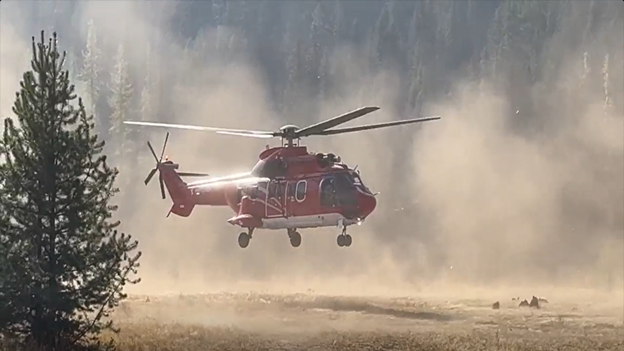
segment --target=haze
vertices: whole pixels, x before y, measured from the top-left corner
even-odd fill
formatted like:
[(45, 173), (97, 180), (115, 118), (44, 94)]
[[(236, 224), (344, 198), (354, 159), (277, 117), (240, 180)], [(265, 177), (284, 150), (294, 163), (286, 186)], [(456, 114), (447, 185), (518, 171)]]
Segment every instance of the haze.
[[(133, 86), (133, 119), (141, 119), (140, 98), (149, 71), (152, 84), (173, 82), (170, 89), (150, 90), (151, 111), (148, 120), (222, 127), (273, 130), (291, 122), (301, 127), (365, 105), (382, 107), (357, 123), (369, 123), (440, 114), (442, 121), (341, 136), (303, 139), (310, 151), (335, 153), (351, 166), (358, 165), (365, 183), (379, 194), (377, 210), (363, 226), (350, 228), (355, 243), (348, 249), (339, 248), (334, 241), (339, 229), (302, 230), (302, 247), (291, 248), (285, 232), (257, 231), (248, 249), (241, 250), (235, 242), (240, 229), (225, 222), (233, 214), (228, 208), (196, 208), (190, 218), (165, 217), (171, 203), (160, 199), (157, 181), (145, 186), (141, 181), (155, 164), (144, 141), (149, 140), (159, 153), (166, 131), (159, 129), (140, 129), (137, 152), (143, 159), (138, 165), (129, 159), (136, 155), (130, 152), (114, 159), (122, 174), (119, 215), (125, 231), (139, 239), (143, 256), (140, 274), (144, 282), (130, 289), (137, 293), (190, 292), (226, 289), (299, 290), (398, 294), (405, 291), (438, 292), (460, 286), (474, 290), (503, 289), (530, 291), (585, 286), (616, 293), (621, 303), (624, 278), (624, 88), (622, 3), (610, 5), (620, 12), (608, 23), (593, 23), (593, 39), (580, 45), (588, 20), (572, 10), (533, 60), (542, 69), (539, 80), (531, 82), (523, 61), (508, 54), (495, 66), (486, 62), (450, 72), (432, 59), (424, 63), (422, 88), (426, 96), (414, 110), (397, 107), (405, 95), (404, 72), (389, 63), (376, 70), (369, 69), (365, 44), (344, 42), (325, 52), (325, 59), (335, 77), (323, 96), (311, 99), (304, 89), (292, 89), (281, 109), (272, 80), (289, 68), (278, 62), (259, 62), (260, 38), (272, 39), (281, 32), (247, 33), (232, 27), (204, 27), (191, 42), (174, 35), (170, 21), (177, 11), (175, 2), (42, 2), (2, 2), (0, 6), (0, 112), (3, 118), (12, 115), (11, 106), (23, 72), (28, 68), (30, 37), (57, 24), (62, 48), (71, 52), (68, 67), (74, 75), (81, 66), (80, 52), (85, 48), (88, 20), (94, 20), (103, 68), (100, 76), (108, 82), (119, 45), (123, 43)], [(207, 172), (214, 176), (246, 171), (253, 166), (266, 141), (187, 131), (172, 131), (166, 153), (186, 171)], [(85, 86), (74, 77), (80, 96), (86, 96)], [(106, 130), (106, 112), (102, 112), (101, 130)], [(191, 14), (187, 21), (199, 21), (200, 14)], [(57, 8), (53, 17), (39, 15)], [(397, 14), (397, 26), (408, 26), (402, 20)], [(288, 54), (274, 53), (263, 58)]]

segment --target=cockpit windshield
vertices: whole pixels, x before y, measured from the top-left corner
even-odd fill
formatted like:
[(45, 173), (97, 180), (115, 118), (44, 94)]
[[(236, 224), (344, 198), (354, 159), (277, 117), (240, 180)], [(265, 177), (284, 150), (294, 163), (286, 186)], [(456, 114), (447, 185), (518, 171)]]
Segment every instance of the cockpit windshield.
[(360, 175), (356, 172), (351, 170), (349, 173), (349, 178), (351, 178), (351, 180), (354, 186), (362, 191), (363, 191), (369, 194), (373, 194), (372, 193), (364, 184), (361, 179)]

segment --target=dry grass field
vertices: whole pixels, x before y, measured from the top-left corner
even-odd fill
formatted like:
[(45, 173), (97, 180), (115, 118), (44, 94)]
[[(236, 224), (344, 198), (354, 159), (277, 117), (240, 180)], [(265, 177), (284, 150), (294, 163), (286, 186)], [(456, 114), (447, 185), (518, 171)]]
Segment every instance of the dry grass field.
[(623, 304), (597, 300), (593, 301), (545, 301), (539, 309), (519, 307), (516, 300), (500, 301), (500, 309), (492, 310), (492, 301), (403, 297), (351, 297), (322, 295), (308, 292), (304, 294), (223, 293), (188, 295), (151, 296), (132, 296), (124, 302), (113, 317), (122, 330), (115, 338), (121, 351), (226, 350), (359, 350), (600, 350), (624, 350)]

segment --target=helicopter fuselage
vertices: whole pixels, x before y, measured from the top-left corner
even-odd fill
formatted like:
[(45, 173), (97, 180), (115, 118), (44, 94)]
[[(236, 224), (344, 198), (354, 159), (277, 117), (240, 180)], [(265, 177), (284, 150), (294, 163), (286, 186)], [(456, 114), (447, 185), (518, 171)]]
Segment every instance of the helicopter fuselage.
[(316, 154), (308, 153), (307, 148), (303, 147), (278, 147), (265, 150), (259, 156), (260, 160), (249, 174), (235, 179), (211, 180), (180, 184), (176, 187), (176, 182), (172, 174), (164, 179), (168, 188), (189, 189), (186, 196), (170, 191), (170, 195), (174, 202), (171, 212), (184, 217), (189, 216), (195, 205), (228, 206), (237, 214), (227, 222), (247, 228), (284, 229), (306, 228), (355, 224), (364, 220), (374, 209), (376, 205), (375, 197), (361, 180), (359, 173), (340, 162), (340, 158), (332, 154)]

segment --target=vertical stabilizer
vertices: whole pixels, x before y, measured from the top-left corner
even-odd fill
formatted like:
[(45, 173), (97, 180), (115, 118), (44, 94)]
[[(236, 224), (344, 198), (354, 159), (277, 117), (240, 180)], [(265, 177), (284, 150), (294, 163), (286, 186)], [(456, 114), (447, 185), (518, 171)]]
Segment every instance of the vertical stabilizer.
[(156, 162), (156, 167), (151, 170), (144, 182), (147, 185), (158, 170), (159, 176), (159, 182), (162, 200), (166, 198), (165, 187), (173, 203), (168, 215), (172, 213), (185, 217), (189, 216), (195, 204), (193, 200), (192, 191), (187, 186), (180, 176), (207, 176), (207, 174), (197, 173), (179, 173), (176, 171), (180, 166), (168, 160), (162, 161), (169, 135), (167, 132), (160, 158), (159, 159), (149, 141), (148, 140), (147, 144)]

